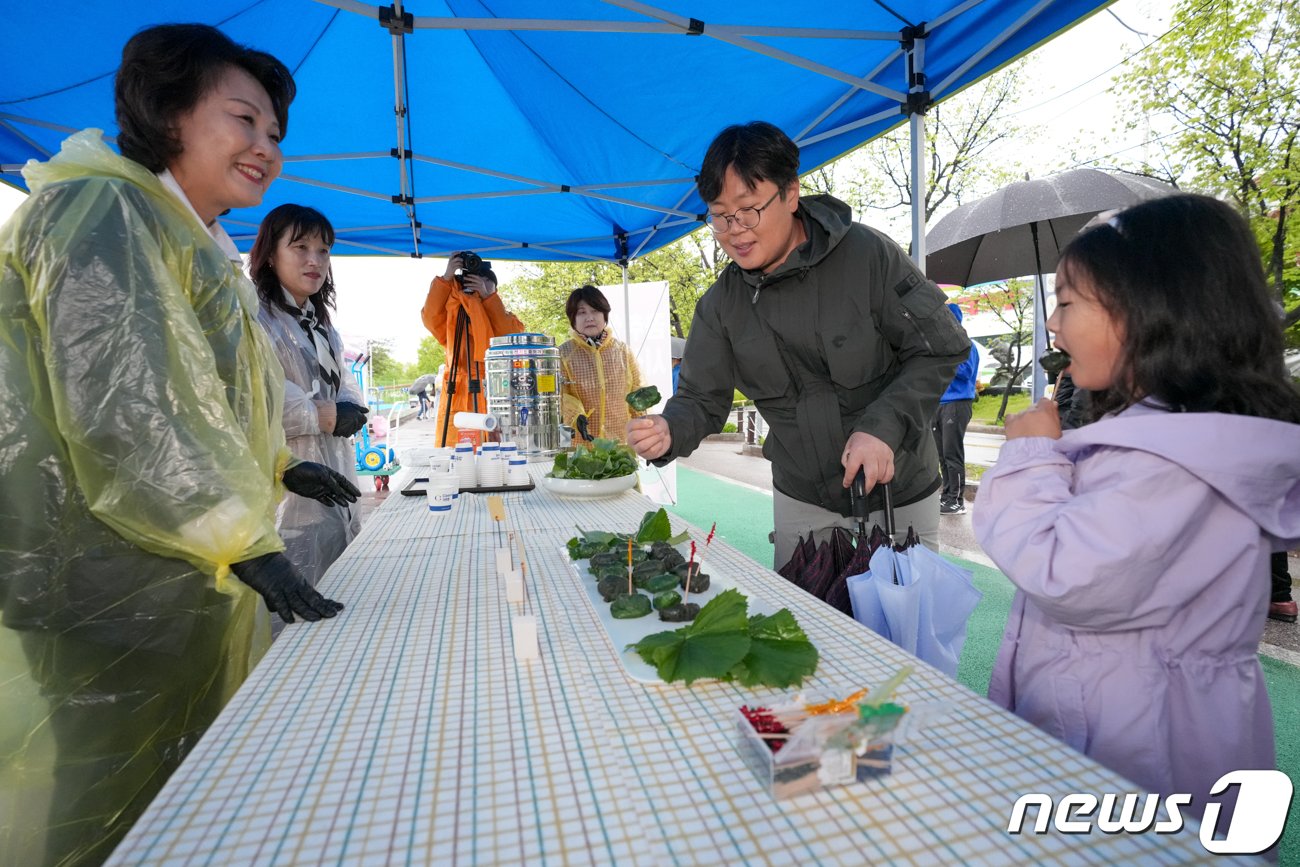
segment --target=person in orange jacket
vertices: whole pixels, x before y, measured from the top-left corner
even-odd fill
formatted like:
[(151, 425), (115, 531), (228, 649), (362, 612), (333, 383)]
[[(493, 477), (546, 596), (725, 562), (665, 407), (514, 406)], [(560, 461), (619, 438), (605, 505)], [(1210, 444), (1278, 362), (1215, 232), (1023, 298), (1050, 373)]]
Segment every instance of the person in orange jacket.
[[(527, 331), (525, 325), (505, 308), (497, 292), (496, 274), (474, 254), (458, 253), (449, 258), (445, 273), (432, 281), (421, 315), (423, 323), (447, 353), (447, 371), (439, 385), (443, 396), (438, 412), (435, 440), (439, 445), (451, 445), (457, 441), (458, 432), (452, 420), (457, 412), (486, 412), (486, 395), (480, 390), (484, 380), (484, 356), (492, 337)], [(478, 395), (478, 409), (472, 407), (471, 377)], [(457, 336), (462, 313), (465, 318), (458, 347)], [(482, 268), (467, 268), (467, 259), (471, 265), (479, 263)], [(455, 382), (448, 382), (454, 368)], [(452, 356), (459, 349), (459, 360)]]

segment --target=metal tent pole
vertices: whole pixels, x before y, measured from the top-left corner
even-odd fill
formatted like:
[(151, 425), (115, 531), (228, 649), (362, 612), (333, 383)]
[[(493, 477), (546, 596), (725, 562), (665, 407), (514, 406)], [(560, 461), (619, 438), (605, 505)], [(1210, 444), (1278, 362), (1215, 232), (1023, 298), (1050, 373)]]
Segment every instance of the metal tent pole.
[(927, 89), (924, 60), (926, 29), (923, 25), (904, 27), (900, 34), (900, 43), (906, 52), (908, 61), (908, 88), (907, 101), (904, 107), (910, 118), (911, 154), (911, 187), (912, 231), (911, 256), (919, 269), (925, 273), (926, 175), (926, 159), (927, 145), (925, 127), (925, 114), (931, 104), (931, 95)]

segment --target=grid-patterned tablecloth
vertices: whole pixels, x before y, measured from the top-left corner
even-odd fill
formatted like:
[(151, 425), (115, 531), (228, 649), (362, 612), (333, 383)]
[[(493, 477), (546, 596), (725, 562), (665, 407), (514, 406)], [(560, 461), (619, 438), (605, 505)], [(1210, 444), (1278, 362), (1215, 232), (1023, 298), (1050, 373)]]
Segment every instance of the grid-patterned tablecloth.
[[(714, 683), (686, 687), (640, 684), (627, 677), (561, 549), (576, 523), (590, 529), (632, 530), (650, 503), (636, 493), (595, 501), (562, 500), (541, 489), (507, 497), (508, 520), (524, 535), (528, 553), (527, 603), (509, 606), (493, 560), (498, 536), (481, 497), (466, 496), (452, 517), (433, 517), (421, 497), (391, 496), (324, 580), (322, 589), (348, 606), (334, 621), (290, 626), (115, 853), (111, 864), (815, 864), (1179, 864), (1209, 859), (1193, 836), (1006, 834), (1011, 805), (1022, 793), (1135, 792), (1131, 785), (808, 596), (716, 538), (709, 552), (710, 570), (727, 573), (774, 607), (789, 606), (822, 654), (814, 686), (846, 690), (879, 683), (906, 663), (918, 668), (899, 693), (908, 702), (940, 700), (951, 706), (947, 717), (895, 752), (894, 772), (882, 779), (775, 802), (742, 763), (734, 742), (734, 709), (772, 699), (777, 693)], [(520, 612), (537, 616), (542, 659), (517, 663), (511, 647), (511, 616)]]

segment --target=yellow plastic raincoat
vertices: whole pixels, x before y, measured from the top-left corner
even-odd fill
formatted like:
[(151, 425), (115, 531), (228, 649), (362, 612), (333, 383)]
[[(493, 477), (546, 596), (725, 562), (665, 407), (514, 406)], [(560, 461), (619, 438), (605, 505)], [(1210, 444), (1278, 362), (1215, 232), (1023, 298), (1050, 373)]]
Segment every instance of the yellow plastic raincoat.
[[(307, 338), (296, 317), (263, 301), (257, 318), (270, 337), (286, 376), (283, 425), (291, 452), (297, 458), (327, 465), (357, 484), (355, 450), (351, 438), (321, 431), (316, 404), (346, 401), (365, 407), (366, 401), (345, 362), (342, 341), (334, 326), (328, 326), (329, 340), (341, 373), (338, 390), (320, 376), (314, 343)], [(360, 531), (360, 504), (329, 507), (312, 498), (288, 496), (279, 503), (276, 525), (286, 549), (286, 555), (313, 587)]]
[(589, 421), (588, 430), (592, 436), (612, 439), (622, 443), (626, 443), (626, 426), (629, 419), (644, 414), (632, 411), (626, 400), (627, 394), (641, 387), (641, 375), (634, 355), (626, 344), (614, 337), (611, 328), (607, 327), (605, 337), (598, 348), (592, 346), (580, 332), (571, 329), (570, 339), (559, 347), (564, 383), (562, 413), (564, 424), (574, 426), (577, 415), (586, 415)]
[(73, 864), (102, 862), (207, 727), (264, 650), (270, 633), (259, 597), (230, 574), (229, 564), (283, 549), (273, 527), (279, 476), (289, 459), (280, 422), (284, 374), (257, 322), (254, 289), (186, 205), (144, 168), (109, 151), (96, 129), (70, 137), (52, 160), (23, 170), (32, 193), (0, 233), (0, 550), (0, 864)]

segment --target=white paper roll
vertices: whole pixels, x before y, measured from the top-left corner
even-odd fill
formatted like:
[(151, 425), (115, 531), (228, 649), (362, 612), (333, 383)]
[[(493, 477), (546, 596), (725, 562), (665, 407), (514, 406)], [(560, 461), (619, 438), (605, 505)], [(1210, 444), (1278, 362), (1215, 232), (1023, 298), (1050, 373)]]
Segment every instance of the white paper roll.
[(453, 423), (457, 428), (469, 430), (496, 431), (498, 424), (497, 419), (494, 415), (464, 412), (456, 412), (453, 418)]

